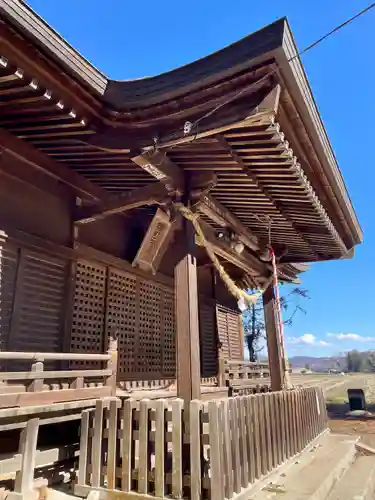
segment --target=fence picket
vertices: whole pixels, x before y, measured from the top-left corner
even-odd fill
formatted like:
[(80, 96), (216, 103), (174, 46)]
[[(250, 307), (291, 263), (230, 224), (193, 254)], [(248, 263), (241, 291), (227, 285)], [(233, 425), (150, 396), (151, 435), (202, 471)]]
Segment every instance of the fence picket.
[(81, 415), (80, 438), (80, 452), (79, 456), (78, 477), (78, 485), (84, 485), (88, 484), (87, 470), (88, 460), (89, 433), (90, 410), (83, 410)]
[(245, 424), (247, 428), (247, 441), (246, 439), (248, 458), (248, 472), (249, 482), (253, 483), (255, 479), (255, 455), (256, 451), (255, 446), (255, 428), (254, 421), (252, 418), (252, 410), (251, 406), (252, 402), (251, 398), (247, 396), (244, 400), (245, 412)]
[(296, 407), (296, 394), (295, 390), (290, 392), (289, 411), (290, 418), (291, 422), (291, 433), (292, 455), (296, 454), (298, 449), (297, 438), (297, 430), (296, 411), (295, 413)]
[(209, 422), (209, 432), (210, 454), (211, 487), (211, 500), (224, 500), (224, 492), (221, 467), (221, 454), (219, 434), (219, 407), (216, 400), (208, 402)]
[(103, 420), (104, 400), (97, 400), (95, 409), (94, 418), (94, 433), (92, 441), (92, 450), (91, 454), (92, 460), (92, 479), (91, 479), (93, 487), (101, 487), (102, 471), (102, 453), (103, 431)]
[(270, 422), (271, 437), (272, 455), (272, 468), (276, 467), (278, 463), (278, 433), (277, 431), (279, 415), (277, 409), (276, 398), (278, 393), (274, 392), (269, 393), (269, 400)]
[[(190, 401), (190, 471), (190, 491), (191, 500), (200, 500), (202, 497), (202, 473), (201, 462), (203, 453), (201, 447), (201, 436), (202, 432), (201, 417), (202, 402), (197, 400)], [(182, 492), (182, 462), (180, 462), (181, 478), (181, 484), (180, 488)]]
[(132, 434), (133, 428), (133, 420), (132, 416), (133, 410), (133, 400), (129, 399), (124, 401), (123, 409), (122, 413), (123, 417), (122, 442), (122, 491), (127, 492), (131, 491), (132, 480), (131, 475), (132, 469), (133, 447), (133, 438)]
[[(172, 496), (175, 498), (181, 498), (183, 491), (183, 483), (182, 476), (183, 472), (182, 465), (182, 441), (183, 437), (182, 432), (182, 416), (183, 402), (181, 399), (177, 399), (171, 402), (172, 410)], [(194, 426), (196, 417), (194, 413), (194, 406), (192, 401), (190, 412), (191, 412), (190, 419), (190, 429), (191, 443), (190, 454), (196, 443), (196, 436), (199, 431), (199, 425), (198, 427), (198, 432)], [(193, 490), (193, 483), (192, 481), (191, 489)], [(193, 472), (190, 473), (193, 477)]]
[(165, 487), (165, 457), (166, 439), (165, 424), (166, 426), (165, 415), (166, 401), (163, 399), (156, 401), (155, 406), (156, 407), (155, 418), (156, 422), (155, 427), (155, 494), (159, 497), (164, 497)]
[(251, 406), (251, 413), (254, 424), (254, 432), (255, 454), (255, 478), (257, 479), (261, 477), (262, 473), (262, 460), (261, 449), (262, 445), (261, 436), (261, 430), (259, 410), (259, 401), (257, 396), (250, 396)]
[(108, 440), (108, 448), (107, 471), (107, 489), (115, 489), (116, 485), (116, 476), (117, 440), (118, 437), (117, 434), (118, 429), (117, 424), (117, 414), (118, 410), (117, 406), (118, 400), (116, 399), (112, 399), (109, 404), (109, 417)]
[(229, 407), (228, 400), (222, 400), (221, 403), (222, 414), (223, 436), (223, 452), (225, 475), (225, 497), (229, 499), (233, 496), (233, 469), (232, 464), (231, 441), (230, 428)]
[(271, 430), (271, 422), (272, 416), (270, 413), (270, 394), (266, 393), (263, 397), (264, 397), (264, 410), (265, 420), (266, 442), (266, 455), (267, 471), (271, 471), (273, 467), (272, 458), (272, 453)]
[(242, 486), (245, 487), (249, 484), (248, 463), (247, 442), (247, 428), (245, 420), (245, 400), (246, 396), (242, 396), (237, 398), (237, 407), (239, 427), (240, 452), (241, 464), (241, 478)]
[(148, 482), (149, 460), (149, 400), (145, 399), (140, 401), (139, 406), (139, 454), (138, 477), (138, 492), (140, 493), (147, 494), (148, 490)]
[(279, 396), (278, 405), (279, 403), (280, 425), (280, 443), (279, 447), (280, 453), (280, 463), (283, 463), (286, 459), (286, 426), (287, 428), (285, 417), (285, 400), (284, 395), (285, 395), (282, 391)]
[(235, 492), (238, 493), (241, 491), (241, 472), (240, 453), (239, 449), (238, 428), (238, 422), (237, 409), (236, 398), (230, 398), (229, 402), (230, 420), (231, 437), (232, 455), (232, 460), (234, 471), (234, 479), (233, 483)]

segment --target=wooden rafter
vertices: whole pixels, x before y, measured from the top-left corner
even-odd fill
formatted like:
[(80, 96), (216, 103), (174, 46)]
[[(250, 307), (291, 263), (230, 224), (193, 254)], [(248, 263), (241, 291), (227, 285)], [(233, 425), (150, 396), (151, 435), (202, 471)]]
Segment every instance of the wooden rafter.
[(22, 160), (39, 170), (71, 187), (80, 197), (98, 201), (103, 199), (106, 195), (105, 191), (101, 188), (95, 185), (79, 174), (60, 164), (44, 154), (28, 143), (19, 139), (4, 129), (0, 129), (0, 149), (8, 151), (13, 156)]
[(314, 256), (318, 259), (319, 256), (304, 235), (301, 234), (298, 228), (292, 220), (285, 214), (277, 200), (274, 199), (274, 198), (264, 186), (259, 183), (258, 179), (244, 163), (242, 159), (222, 135), (218, 134), (217, 137), (218, 140), (222, 146), (231, 156), (238, 164), (247, 175), (256, 185), (259, 190), (263, 192), (266, 197), (272, 202), (277, 209), (284, 217), (293, 227), (302, 240), (309, 246), (310, 250)]
[(154, 183), (131, 191), (108, 197), (105, 202), (78, 209), (75, 216), (75, 224), (84, 224), (105, 218), (111, 215), (122, 213), (129, 210), (143, 206), (151, 205), (168, 201), (169, 198), (167, 188), (161, 183)]

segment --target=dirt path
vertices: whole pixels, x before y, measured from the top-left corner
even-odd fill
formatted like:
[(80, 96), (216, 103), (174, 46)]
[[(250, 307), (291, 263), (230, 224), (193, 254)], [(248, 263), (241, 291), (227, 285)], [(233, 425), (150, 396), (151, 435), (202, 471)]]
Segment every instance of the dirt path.
[[(343, 434), (347, 434), (360, 436), (362, 441), (375, 449), (375, 375), (370, 374), (368, 375), (361, 374), (348, 376), (344, 384), (333, 388), (326, 392), (326, 397), (328, 414), (330, 418), (329, 423), (332, 432)], [(365, 392), (367, 405), (370, 415), (358, 418), (353, 418), (346, 415), (349, 410), (347, 391), (348, 388), (362, 388)]]

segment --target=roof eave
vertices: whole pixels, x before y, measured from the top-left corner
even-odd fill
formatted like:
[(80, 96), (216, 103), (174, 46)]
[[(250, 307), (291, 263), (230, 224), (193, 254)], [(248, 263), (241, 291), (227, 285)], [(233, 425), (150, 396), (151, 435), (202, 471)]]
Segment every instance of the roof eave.
[(324, 171), (338, 201), (346, 220), (350, 225), (353, 246), (362, 242), (363, 238), (363, 234), (345, 185), (333, 151), (316, 104), (301, 61), (298, 56), (291, 61), (289, 60), (297, 55), (297, 50), (296, 45), (287, 20), (285, 20), (285, 26), (282, 46), (275, 50), (275, 56), (281, 73), (295, 104), (321, 163)]

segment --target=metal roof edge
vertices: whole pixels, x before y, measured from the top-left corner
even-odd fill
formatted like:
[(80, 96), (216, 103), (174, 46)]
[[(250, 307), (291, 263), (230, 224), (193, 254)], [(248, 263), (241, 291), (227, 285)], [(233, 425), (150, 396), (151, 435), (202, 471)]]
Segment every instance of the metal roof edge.
[(295, 57), (292, 62), (287, 62), (297, 54), (297, 48), (289, 24), (286, 19), (285, 23), (284, 38), (282, 48), (278, 51), (277, 58), (282, 74), (286, 81), (296, 102), (301, 117), (315, 148), (331, 186), (334, 191), (342, 211), (351, 228), (353, 241), (353, 244), (358, 244), (362, 242), (363, 238), (363, 233), (347, 190), (340, 170), (315, 100), (303, 66), (299, 57)]

